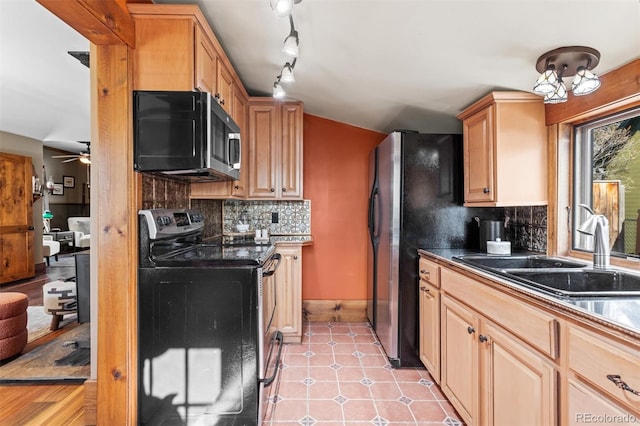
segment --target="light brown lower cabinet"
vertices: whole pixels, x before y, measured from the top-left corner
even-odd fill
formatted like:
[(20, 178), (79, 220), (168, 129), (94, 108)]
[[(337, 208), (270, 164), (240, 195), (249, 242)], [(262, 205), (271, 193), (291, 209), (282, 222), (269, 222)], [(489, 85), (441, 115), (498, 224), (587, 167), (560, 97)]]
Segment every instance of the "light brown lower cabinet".
[(276, 251), (283, 257), (275, 275), (276, 283), (276, 315), (278, 328), (283, 334), (285, 343), (301, 343), (302, 331), (302, 245), (285, 245), (276, 247)]
[[(591, 321), (587, 318), (578, 319), (568, 312), (516, 294), (511, 290), (488, 284), (487, 278), (458, 268), (450, 268), (444, 263), (421, 259), (420, 271), (438, 271), (440, 322), (440, 362), (440, 387), (467, 425), (526, 425), (635, 424), (640, 422), (640, 340), (609, 329), (598, 321)], [(433, 304), (420, 289), (421, 355), (428, 352), (424, 347), (431, 338), (425, 323)], [(422, 360), (429, 369), (432, 362), (430, 355)], [(426, 287), (426, 280), (421, 274), (420, 287)]]
[(467, 424), (506, 425), (537, 425), (544, 426), (556, 424), (556, 372), (554, 366), (517, 339), (470, 308), (447, 295), (442, 295), (443, 353), (441, 386), (443, 391), (451, 401)]

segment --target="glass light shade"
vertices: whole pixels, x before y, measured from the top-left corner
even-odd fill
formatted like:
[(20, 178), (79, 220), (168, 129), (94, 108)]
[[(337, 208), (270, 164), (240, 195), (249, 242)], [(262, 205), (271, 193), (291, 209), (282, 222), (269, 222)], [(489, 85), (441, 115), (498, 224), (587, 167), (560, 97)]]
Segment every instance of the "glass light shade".
[(286, 38), (283, 45), (282, 52), (291, 57), (297, 58), (299, 53), (299, 46), (298, 34), (296, 30)]
[(293, 72), (293, 70), (290, 64), (286, 63), (281, 72), (280, 82), (285, 83), (291, 83), (295, 82), (295, 78)]
[(553, 69), (546, 69), (540, 76), (533, 87), (533, 91), (541, 95), (545, 95), (554, 91), (558, 82), (558, 77), (557, 72)]
[(83, 156), (81, 157), (79, 157), (79, 161), (84, 164), (91, 164), (89, 157)]
[(580, 96), (589, 94), (593, 92), (599, 88), (601, 84), (598, 77), (590, 71), (584, 67), (579, 67), (572, 84), (572, 91), (575, 96)]
[(294, 0), (271, 0), (270, 3), (272, 9), (275, 15), (279, 17), (285, 17), (291, 14), (292, 8), (293, 10)]
[(46, 183), (46, 188), (50, 190), (51, 190), (54, 188), (55, 184), (52, 176), (49, 176)]
[(553, 104), (565, 102), (567, 101), (567, 91), (564, 84), (561, 79), (557, 84), (553, 92), (549, 93), (544, 96), (544, 103), (548, 103)]
[(284, 89), (280, 83), (274, 83), (273, 90), (273, 97), (277, 99), (281, 99), (285, 97), (286, 93)]

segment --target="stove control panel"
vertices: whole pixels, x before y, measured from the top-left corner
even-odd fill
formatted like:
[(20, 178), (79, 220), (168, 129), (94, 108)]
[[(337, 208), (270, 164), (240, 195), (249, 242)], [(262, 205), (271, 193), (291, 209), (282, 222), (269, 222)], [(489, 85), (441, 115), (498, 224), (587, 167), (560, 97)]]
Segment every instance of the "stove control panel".
[(143, 216), (147, 224), (149, 231), (149, 239), (154, 240), (169, 237), (174, 237), (202, 231), (204, 227), (204, 217), (199, 211), (190, 209), (144, 209), (139, 211), (139, 215)]

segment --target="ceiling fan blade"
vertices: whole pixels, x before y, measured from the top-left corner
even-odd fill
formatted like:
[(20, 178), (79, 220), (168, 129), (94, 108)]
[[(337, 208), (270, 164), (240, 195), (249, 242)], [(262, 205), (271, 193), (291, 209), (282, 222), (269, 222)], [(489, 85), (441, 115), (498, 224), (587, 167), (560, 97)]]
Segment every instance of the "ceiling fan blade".
[(68, 160), (63, 160), (62, 163), (66, 163), (74, 161), (78, 159), (77, 156), (76, 158), (66, 159)]
[(50, 158), (64, 158), (77, 157), (78, 155), (79, 154), (75, 154), (71, 155), (61, 155), (53, 156)]

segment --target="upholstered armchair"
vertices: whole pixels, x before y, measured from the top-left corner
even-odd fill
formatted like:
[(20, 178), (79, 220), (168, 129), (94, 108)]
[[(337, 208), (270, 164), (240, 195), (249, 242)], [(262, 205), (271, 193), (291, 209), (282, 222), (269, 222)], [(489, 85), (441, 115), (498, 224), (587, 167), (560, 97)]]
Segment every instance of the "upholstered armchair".
[(74, 232), (74, 244), (75, 248), (81, 248), (81, 249), (90, 247), (90, 217), (70, 217), (66, 220), (68, 221), (68, 230)]

